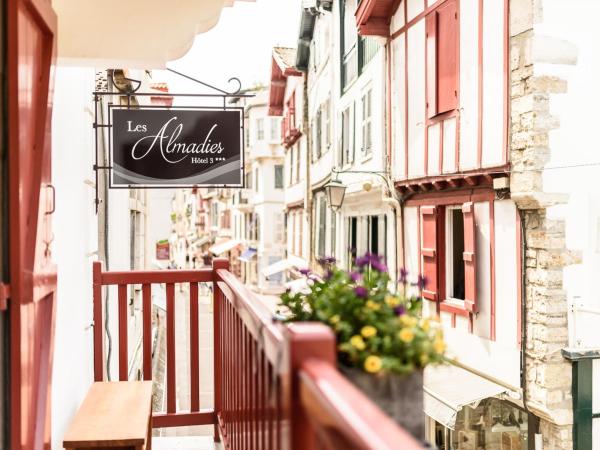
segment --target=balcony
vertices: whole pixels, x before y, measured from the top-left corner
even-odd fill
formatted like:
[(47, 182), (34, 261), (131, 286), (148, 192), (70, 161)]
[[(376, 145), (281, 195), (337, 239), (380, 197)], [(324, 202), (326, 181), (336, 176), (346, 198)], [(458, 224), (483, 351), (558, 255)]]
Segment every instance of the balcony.
[(288, 148), (295, 144), (302, 134), (296, 123), (296, 116), (294, 107), (289, 107), (286, 111), (286, 113), (282, 121), (282, 145), (287, 148)]
[[(192, 270), (105, 272), (99, 262), (93, 264), (93, 304), (94, 324), (104, 323), (105, 299), (103, 292), (106, 286), (117, 286), (118, 296), (111, 296), (108, 301), (117, 302), (118, 380), (128, 381), (128, 285), (142, 285), (142, 309), (141, 379), (153, 382), (152, 317), (153, 292), (164, 288), (166, 300), (164, 306), (166, 345), (164, 396), (165, 411), (152, 410), (150, 421), (152, 428), (211, 425), (215, 428), (210, 441), (221, 442), (226, 449), (277, 449), (308, 450), (320, 448), (349, 450), (356, 449), (419, 449), (423, 447), (384, 414), (336, 369), (336, 341), (328, 327), (313, 323), (298, 323), (287, 326), (272, 320), (270, 311), (229, 271), (228, 260), (216, 259), (212, 268)], [(200, 337), (207, 334), (199, 332), (199, 291), (202, 282), (213, 285), (212, 342), (212, 364), (200, 363)], [(94, 382), (105, 381), (105, 340), (103, 327), (94, 327)], [(157, 448), (187, 448), (194, 438), (175, 438), (169, 444), (162, 436), (153, 439)], [(201, 403), (200, 380), (212, 377), (215, 381), (209, 402)], [(188, 332), (189, 350), (184, 354), (179, 346), (176, 356), (176, 332), (181, 335), (181, 328)], [(189, 378), (189, 391), (181, 389), (182, 372)], [(196, 438), (201, 448), (220, 448), (207, 445), (206, 436)], [(189, 320), (181, 320), (182, 311), (188, 312)], [(182, 401), (181, 391), (188, 397)], [(185, 286), (185, 290), (175, 288)]]

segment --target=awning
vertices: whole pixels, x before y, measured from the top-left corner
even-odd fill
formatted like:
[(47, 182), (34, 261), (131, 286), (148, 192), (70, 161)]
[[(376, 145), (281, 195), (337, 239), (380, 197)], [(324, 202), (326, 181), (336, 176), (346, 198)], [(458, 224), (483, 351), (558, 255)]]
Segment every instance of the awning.
[(209, 248), (209, 252), (217, 256), (221, 254), (231, 250), (241, 244), (239, 240), (231, 239), (214, 245)]
[(191, 246), (195, 248), (198, 248), (205, 244), (210, 242), (212, 239), (212, 237), (210, 236), (204, 236), (192, 242)]
[(121, 67), (145, 69), (164, 68), (167, 61), (181, 58), (191, 47), (196, 35), (208, 31), (217, 24), (223, 8), (234, 4), (234, 0), (180, 0), (176, 2), (166, 2), (159, 0), (119, 0), (87, 1), (53, 0), (52, 5), (58, 17), (58, 56), (61, 62), (79, 66), (106, 67)]
[(294, 256), (290, 256), (289, 258), (283, 259), (272, 264), (268, 266), (262, 270), (262, 274), (266, 277), (268, 277), (277, 273), (294, 268), (307, 268), (309, 265), (307, 261), (303, 259)]
[(257, 253), (257, 249), (253, 248), (249, 248), (244, 251), (238, 259), (245, 262), (250, 262), (250, 261)]
[(449, 428), (454, 429), (458, 412), (465, 406), (475, 406), (482, 400), (508, 391), (508, 389), (502, 386), (454, 365), (446, 365), (444, 366), (430, 366), (425, 369), (424, 376), (424, 410), (426, 414), (438, 422)]
[(285, 283), (285, 287), (290, 290), (292, 294), (300, 292), (304, 292), (308, 290), (309, 288), (306, 277), (302, 277)]

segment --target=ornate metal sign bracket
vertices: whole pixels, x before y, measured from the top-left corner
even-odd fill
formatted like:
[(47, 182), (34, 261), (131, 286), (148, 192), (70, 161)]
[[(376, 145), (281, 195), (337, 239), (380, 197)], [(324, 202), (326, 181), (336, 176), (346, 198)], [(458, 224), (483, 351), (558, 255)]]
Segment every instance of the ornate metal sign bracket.
[[(111, 109), (115, 108), (126, 109), (141, 109), (148, 106), (139, 105), (135, 98), (147, 97), (173, 99), (180, 97), (201, 99), (218, 98), (222, 99), (222, 110), (232, 110), (241, 108), (228, 106), (227, 102), (234, 99), (254, 97), (254, 94), (243, 91), (241, 81), (236, 77), (229, 78), (227, 82), (235, 88), (231, 90), (225, 90), (173, 69), (168, 68), (165, 70), (194, 82), (211, 90), (213, 92), (203, 93), (177, 93), (154, 91), (156, 92), (139, 92), (143, 81), (123, 76), (119, 79), (128, 83), (116, 83), (114, 75), (116, 70), (107, 70), (107, 77), (106, 90), (97, 90), (93, 91), (94, 103), (94, 121), (93, 125), (95, 136), (95, 161), (93, 167), (95, 174), (95, 210), (97, 214), (101, 200), (99, 194), (99, 170), (106, 170), (111, 171), (113, 167), (111, 152), (111, 140), (113, 125), (111, 121)], [(188, 106), (154, 105), (151, 109), (194, 108)], [(243, 178), (244, 139), (242, 138), (241, 169)], [(129, 185), (125, 188), (136, 189), (148, 188), (147, 186)], [(152, 186), (152, 188), (164, 188), (189, 187), (182, 185), (180, 186)], [(243, 120), (240, 125), (242, 137), (244, 133)], [(118, 103), (113, 104), (113, 97), (117, 97)], [(211, 185), (210, 187), (225, 187), (225, 185)], [(221, 106), (211, 108), (220, 110)], [(122, 101), (127, 101), (124, 105)]]

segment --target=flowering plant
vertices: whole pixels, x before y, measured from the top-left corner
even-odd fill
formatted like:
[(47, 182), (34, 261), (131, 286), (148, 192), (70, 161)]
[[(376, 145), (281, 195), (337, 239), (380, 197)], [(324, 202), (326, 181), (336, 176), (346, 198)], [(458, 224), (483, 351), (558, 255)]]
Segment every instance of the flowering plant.
[(400, 289), (397, 293), (389, 288), (391, 279), (387, 268), (379, 256), (368, 253), (355, 259), (353, 270), (347, 271), (335, 266), (335, 259), (327, 258), (320, 261), (325, 275), (320, 276), (308, 270), (301, 271), (308, 279), (308, 290), (295, 293), (287, 292), (281, 296), (281, 304), (284, 308), (285, 321), (318, 321), (330, 326), (336, 335), (338, 346), (338, 360), (342, 365), (361, 368), (368, 373), (388, 373), (407, 374), (430, 363), (439, 363), (444, 360), (445, 344), (441, 327), (437, 319), (421, 318), (421, 291), (424, 286), (424, 280), (421, 276), (416, 283), (408, 283), (406, 271), (401, 271)]

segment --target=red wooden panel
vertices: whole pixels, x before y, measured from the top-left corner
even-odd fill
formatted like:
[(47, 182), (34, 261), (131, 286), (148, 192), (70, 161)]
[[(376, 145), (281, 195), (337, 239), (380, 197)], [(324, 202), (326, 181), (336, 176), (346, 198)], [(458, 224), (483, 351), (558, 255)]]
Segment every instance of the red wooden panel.
[(52, 75), (55, 58), (57, 22), (49, 1), (9, 0), (3, 2), (5, 58), (7, 124), (7, 191), (3, 193), (3, 200), (7, 200), (8, 222), (7, 235), (1, 238), (8, 253), (8, 265), (11, 271), (0, 281), (11, 284), (8, 310), (10, 329), (9, 373), (5, 381), (10, 388), (9, 424), (7, 448), (35, 449), (50, 447), (50, 401), (55, 310), (56, 268), (52, 261), (52, 247), (51, 212), (54, 208), (51, 181), (51, 149)]
[(437, 11), (437, 62), (438, 66), (437, 71), (438, 82), (437, 99), (437, 114), (456, 109), (457, 106), (458, 86), (458, 22), (456, 0), (447, 0)]
[(128, 377), (128, 352), (127, 319), (127, 285), (122, 284), (118, 286), (118, 321), (119, 343), (119, 381), (127, 381)]
[(437, 93), (437, 73), (438, 69), (437, 64), (437, 51), (436, 47), (437, 35), (437, 15), (435, 11), (426, 16), (426, 106), (428, 119), (438, 114)]
[(423, 265), (422, 264), (423, 275), (426, 279), (426, 283), (422, 293), (423, 297), (428, 300), (439, 301), (438, 288), (438, 251), (437, 232), (438, 214), (437, 207), (433, 206), (421, 206), (421, 224), (422, 229), (421, 246), (421, 250)]
[(208, 282), (212, 281), (212, 269), (199, 269), (197, 270), (162, 270), (140, 271), (118, 271), (104, 272), (102, 275), (102, 284), (106, 285), (113, 284), (132, 284), (155, 283), (178, 283), (201, 282)]
[(176, 383), (175, 332), (175, 301), (174, 284), (169, 282), (166, 286), (166, 314), (167, 354), (167, 413), (174, 413), (176, 410)]
[(198, 299), (198, 283), (190, 283), (190, 363), (191, 411), (198, 411), (200, 406), (199, 397), (199, 341), (199, 331), (198, 316), (199, 312)]
[(142, 344), (143, 350), (143, 380), (152, 380), (152, 316), (151, 284), (143, 284), (142, 288), (143, 306), (142, 304), (143, 328), (143, 340)]
[(468, 311), (473, 312), (477, 312), (476, 279), (476, 227), (474, 211), (474, 205), (471, 201), (463, 204), (462, 209), (464, 221), (464, 251), (463, 256), (465, 271), (465, 306)]

